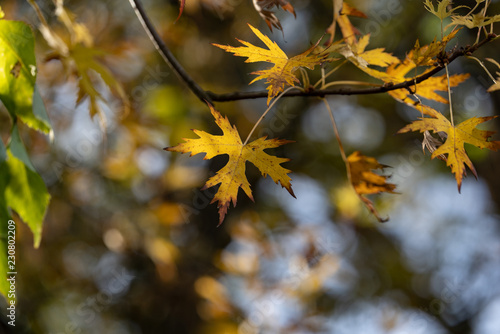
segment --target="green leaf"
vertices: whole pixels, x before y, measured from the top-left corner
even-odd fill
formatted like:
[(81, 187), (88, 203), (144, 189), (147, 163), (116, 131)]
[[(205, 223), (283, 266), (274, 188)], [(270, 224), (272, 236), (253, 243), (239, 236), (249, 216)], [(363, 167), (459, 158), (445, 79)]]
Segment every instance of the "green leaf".
[(5, 196), (4, 197), (7, 182), (9, 178), (7, 172), (6, 160), (7, 156), (5, 146), (0, 138), (0, 275), (0, 293), (6, 296), (9, 286), (5, 278), (7, 271), (7, 225), (10, 218), (6, 205)]
[(50, 196), (44, 183), (41, 177), (34, 169), (29, 159), (26, 151), (21, 141), (16, 127), (14, 127), (9, 147), (7, 150), (7, 175), (9, 179), (5, 192), (5, 201), (9, 207), (18, 213), (21, 218), (30, 228), (34, 236), (34, 246), (38, 247), (41, 240), (42, 226), (44, 217), (50, 200)]
[(23, 162), (28, 168), (34, 172), (36, 172), (36, 171), (29, 158), (28, 154), (25, 149), (24, 145), (20, 137), (19, 131), (17, 125), (15, 125), (12, 130), (9, 146), (10, 150), (14, 156)]
[(33, 103), (33, 112), (35, 116), (46, 128), (46, 130), (42, 132), (48, 133), (50, 132), (52, 127), (45, 106), (44, 102), (38, 90), (38, 88), (36, 84), (34, 88)]
[(25, 123), (32, 128), (40, 131), (46, 133), (50, 132), (50, 125), (47, 120), (34, 113), (33, 108), (33, 101), (34, 89), (36, 78), (36, 63), (34, 49), (34, 36), (30, 27), (26, 23), (15, 21), (0, 20), (0, 63), (0, 99), (3, 103), (13, 118), (19, 117)]

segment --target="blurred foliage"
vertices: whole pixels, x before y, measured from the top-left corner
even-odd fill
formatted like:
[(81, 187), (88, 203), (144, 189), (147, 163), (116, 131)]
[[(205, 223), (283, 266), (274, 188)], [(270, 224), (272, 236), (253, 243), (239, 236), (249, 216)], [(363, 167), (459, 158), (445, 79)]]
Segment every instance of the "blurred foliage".
[[(99, 75), (92, 79), (100, 98), (94, 102), (78, 94), (79, 82), (58, 59), (46, 58), (51, 49), (36, 28), (37, 85), (52, 123), (54, 139), (20, 125), (20, 134), (34, 165), (53, 196), (44, 223), (42, 243), (36, 250), (27, 225), (17, 224), (18, 312), (15, 333), (461, 333), (499, 333), (497, 315), (500, 309), (500, 233), (499, 229), (500, 179), (498, 172), (500, 154), (471, 153), (480, 179), (465, 178), (460, 196), (445, 164), (422, 154), (420, 135), (392, 135), (418, 115), (385, 94), (329, 98), (347, 152), (359, 150), (386, 165), (401, 195), (384, 195), (374, 201), (382, 216), (389, 213), (392, 219), (383, 225), (375, 221), (350, 187), (328, 115), (320, 99), (290, 98), (281, 100), (254, 135), (296, 141), (275, 150), (277, 156), (293, 159), (287, 163), (297, 201), (249, 164), (246, 171), (256, 203), (242, 196), (219, 229), (216, 204), (210, 205), (215, 189), (199, 190), (207, 179), (228, 162), (224, 156), (210, 160), (165, 152), (161, 149), (192, 137), (191, 128), (218, 133), (207, 106), (197, 100), (160, 59), (127, 2), (69, 0), (64, 3), (93, 38), (93, 46), (103, 52), (98, 60), (123, 87), (131, 112), (124, 114), (123, 96), (113, 94)], [(187, 0), (182, 17), (174, 24), (179, 9), (177, 1), (148, 0), (143, 3), (164, 40), (181, 63), (203, 88), (217, 92), (246, 91), (258, 64), (248, 64), (209, 44), (235, 45), (234, 37), (256, 43), (247, 22), (269, 36), (288, 54), (298, 54), (319, 39), (332, 21), (332, 1), (291, 0), (298, 18), (284, 11), (277, 12), (284, 30), (271, 33), (249, 0)], [(426, 11), (422, 1), (385, 1), (363, 0), (351, 2), (369, 17), (351, 19), (362, 33), (371, 33), (370, 43), (402, 59), (418, 38), (422, 46), (440, 35), (440, 21)], [(499, 93), (487, 94), (491, 82), (477, 62), (463, 58), (450, 64), (451, 73), (469, 72), (472, 78), (454, 89), (454, 108), (457, 119), (499, 114)], [(265, 99), (216, 104), (218, 110), (235, 124), (241, 134), (247, 134), (266, 107)], [(21, 20), (37, 28), (41, 22), (26, 1), (4, 0), (1, 5), (7, 19)], [(52, 29), (62, 30), (51, 1), (39, 2), (40, 9)], [(368, 81), (367, 75), (347, 65), (334, 74), (336, 79)], [(3, 106), (0, 112), (0, 133), (5, 143), (10, 134), (10, 120)], [(97, 103), (106, 120), (106, 129), (89, 115), (89, 103)], [(496, 41), (473, 54), (480, 59), (494, 57), (498, 46)], [(458, 33), (459, 46), (475, 42), (476, 32), (463, 29)], [(500, 3), (492, 2), (489, 13), (500, 13)], [(0, 333), (12, 331), (1, 319)], [(455, 5), (471, 5), (472, 1), (455, 1)], [(251, 89), (263, 89), (265, 85), (257, 83)]]

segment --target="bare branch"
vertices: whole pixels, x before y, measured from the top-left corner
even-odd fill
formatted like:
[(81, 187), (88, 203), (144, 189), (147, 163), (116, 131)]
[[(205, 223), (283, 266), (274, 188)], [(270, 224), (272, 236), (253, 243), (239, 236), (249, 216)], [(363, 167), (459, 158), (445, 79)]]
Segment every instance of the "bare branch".
[(211, 102), (211, 98), (191, 77), (180, 64), (162, 40), (149, 18), (145, 12), (144, 8), (139, 0), (129, 0), (131, 5), (153, 44), (164, 60), (176, 74), (181, 81), (185, 82), (189, 89), (203, 102)]

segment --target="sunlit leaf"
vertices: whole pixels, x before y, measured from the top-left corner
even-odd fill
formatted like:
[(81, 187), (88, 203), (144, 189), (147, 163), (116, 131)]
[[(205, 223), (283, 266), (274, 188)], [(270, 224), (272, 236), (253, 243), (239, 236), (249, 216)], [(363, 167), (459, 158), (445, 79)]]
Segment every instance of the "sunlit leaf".
[(272, 139), (267, 140), (265, 136), (243, 146), (237, 127), (231, 126), (228, 119), (224, 117), (209, 104), (212, 114), (219, 128), (223, 131), (223, 135), (214, 135), (198, 130), (192, 130), (201, 138), (195, 139), (183, 139), (186, 141), (173, 147), (168, 147), (164, 150), (184, 153), (191, 152), (191, 156), (201, 153), (206, 153), (204, 159), (210, 159), (218, 155), (226, 154), (230, 156), (227, 164), (205, 183), (204, 189), (221, 184), (211, 203), (218, 201), (219, 214), (220, 218), (219, 225), (223, 220), (231, 202), (235, 207), (239, 188), (243, 190), (249, 198), (253, 200), (251, 189), (245, 174), (246, 162), (249, 161), (259, 169), (264, 177), (268, 175), (277, 183), (281, 183), (282, 187), (286, 188), (291, 195), (295, 197), (291, 185), (291, 180), (287, 173), (291, 171), (281, 167), (282, 163), (289, 161), (289, 159), (275, 157), (264, 152), (264, 149), (275, 148), (291, 141), (285, 140)]
[(269, 62), (275, 65), (268, 69), (251, 73), (258, 75), (250, 84), (259, 80), (266, 79), (267, 87), (269, 92), (267, 104), (269, 105), (271, 99), (284, 90), (285, 86), (293, 86), (299, 81), (294, 74), (295, 70), (300, 67), (305, 67), (311, 69), (320, 64), (326, 61), (328, 54), (324, 53), (316, 54), (312, 53), (317, 45), (314, 45), (302, 54), (290, 58), (281, 50), (277, 44), (264, 35), (257, 29), (249, 25), (252, 30), (257, 36), (269, 48), (266, 49), (258, 47), (248, 42), (237, 39), (245, 46), (240, 47), (236, 47), (213, 44), (218, 47), (237, 56), (249, 58), (245, 62), (251, 63), (254, 62)]
[(32, 128), (40, 131), (46, 133), (50, 132), (50, 124), (47, 117), (41, 116), (39, 109), (35, 114), (33, 110), (33, 96), (35, 92), (36, 70), (36, 64), (34, 50), (34, 38), (33, 33), (28, 25), (22, 22), (1, 20), (0, 22), (0, 98), (12, 117), (18, 117), (25, 123)]
[(446, 160), (447, 166), (450, 166), (456, 178), (459, 192), (461, 187), (463, 177), (466, 171), (465, 166), (467, 165), (477, 179), (477, 174), (475, 169), (465, 150), (464, 144), (467, 143), (482, 149), (486, 148), (496, 152), (500, 147), (500, 141), (489, 141), (489, 139), (495, 132), (476, 129), (476, 126), (492, 119), (497, 116), (483, 117), (473, 117), (455, 126), (453, 126), (449, 120), (440, 113), (432, 108), (422, 108), (422, 112), (431, 117), (422, 118), (402, 128), (398, 133), (402, 133), (412, 131), (418, 131), (422, 132), (429, 131), (433, 131), (434, 133), (443, 132), (447, 134), (447, 138), (445, 142), (434, 151), (431, 156), (433, 158), (443, 155), (447, 156)]
[(5, 170), (8, 181), (5, 192), (6, 205), (16, 211), (24, 222), (27, 223), (34, 235), (34, 242), (35, 248), (39, 246), (41, 240), (42, 224), (48, 204), (50, 200), (50, 196), (44, 183), (41, 177), (34, 169), (23, 146), (16, 127), (11, 136), (11, 141), (7, 153), (6, 168)]

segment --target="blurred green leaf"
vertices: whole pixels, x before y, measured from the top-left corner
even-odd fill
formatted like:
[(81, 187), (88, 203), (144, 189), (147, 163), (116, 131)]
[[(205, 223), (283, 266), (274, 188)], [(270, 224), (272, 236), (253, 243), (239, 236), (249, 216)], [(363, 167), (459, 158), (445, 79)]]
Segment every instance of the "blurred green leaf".
[(34, 51), (34, 37), (31, 28), (24, 22), (0, 20), (0, 27), (0, 63), (0, 98), (12, 117), (18, 116), (22, 121), (32, 128), (40, 131), (46, 133), (50, 132), (50, 125), (47, 118), (40, 117), (40, 114), (35, 114), (33, 110), (33, 101), (34, 89), (36, 78), (36, 63)]
[(34, 243), (35, 247), (39, 246), (41, 239), (42, 225), (45, 214), (50, 198), (50, 196), (42, 179), (34, 169), (18, 134), (17, 127), (14, 127), (9, 147), (7, 150), (7, 170), (5, 176), (9, 178), (5, 191), (5, 201), (6, 205), (16, 211), (23, 221), (27, 223), (34, 235)]
[[(0, 281), (0, 293), (6, 295), (8, 290), (8, 285), (5, 276), (7, 272), (7, 245), (6, 241), (7, 237), (7, 227), (8, 221), (10, 217), (6, 206), (0, 204), (0, 273), (2, 273)], [(8, 179), (6, 161), (7, 156), (5, 147), (1, 139), (0, 141), (0, 203), (6, 203), (5, 198), (5, 190)]]

